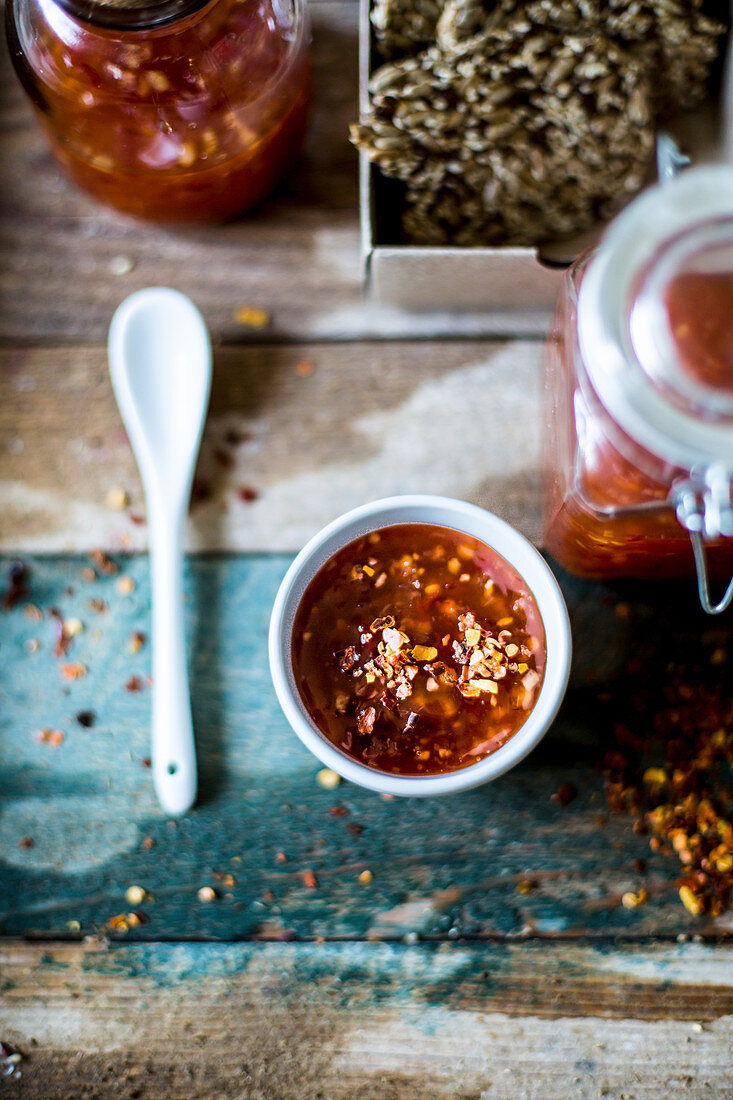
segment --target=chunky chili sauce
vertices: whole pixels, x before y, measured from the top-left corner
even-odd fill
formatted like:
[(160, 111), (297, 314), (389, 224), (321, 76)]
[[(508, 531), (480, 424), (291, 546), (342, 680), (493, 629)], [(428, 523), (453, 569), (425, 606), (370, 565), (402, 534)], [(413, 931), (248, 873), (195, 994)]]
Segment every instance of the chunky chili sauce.
[[(576, 292), (588, 261), (588, 256), (577, 265), (573, 283), (561, 294), (547, 347), (545, 465), (547, 483), (544, 546), (563, 567), (580, 576), (610, 579), (618, 577), (675, 578), (696, 573), (689, 533), (680, 524), (668, 499), (672, 480), (684, 471), (672, 471), (630, 440), (615, 424), (614, 437), (625, 440), (627, 451), (639, 454), (639, 462), (630, 461), (612, 442), (607, 431), (607, 416), (586, 401), (573, 370), (578, 353)], [(697, 380), (720, 390), (733, 389), (733, 350), (729, 317), (733, 316), (733, 274), (676, 275), (667, 288), (664, 305), (682, 365)], [(733, 557), (733, 539), (721, 539), (705, 547), (710, 574), (721, 579), (729, 578)], [(656, 478), (642, 468), (659, 468)]]
[(169, 27), (116, 31), (78, 21), (49, 0), (41, 0), (25, 59), (16, 49), (14, 56), (24, 83), (29, 89), (55, 153), (76, 183), (118, 209), (142, 217), (172, 222), (228, 218), (254, 205), (272, 188), (298, 153), (304, 134), (310, 86), (310, 69), (307, 35), (300, 30), (294, 40), (281, 6), (269, 0), (215, 0)]
[(665, 296), (670, 327), (682, 365), (693, 379), (713, 388), (733, 393), (733, 272), (712, 272), (708, 273), (685, 273), (677, 276), (671, 281)]
[(459, 532), (426, 524), (405, 524), (378, 530), (345, 546), (323, 566), (302, 597), (293, 628), (293, 668), (300, 695), (315, 724), (335, 746), (374, 770), (405, 775), (432, 775), (463, 768), (493, 753), (521, 728), (538, 696), (545, 669), (545, 635), (540, 613), (528, 587), (513, 567), (489, 547)]

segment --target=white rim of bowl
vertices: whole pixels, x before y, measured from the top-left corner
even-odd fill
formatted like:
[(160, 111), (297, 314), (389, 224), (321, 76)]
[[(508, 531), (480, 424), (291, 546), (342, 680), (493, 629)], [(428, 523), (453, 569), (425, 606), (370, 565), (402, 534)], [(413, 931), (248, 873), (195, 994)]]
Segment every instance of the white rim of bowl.
[[(541, 555), (527, 539), (499, 517), (475, 505), (455, 499), (429, 495), (407, 495), (382, 499), (353, 509), (324, 527), (298, 553), (285, 575), (274, 602), (269, 631), (269, 660), (272, 679), (281, 708), (298, 738), (324, 764), (344, 778), (373, 791), (404, 796), (429, 796), (470, 789), (500, 776), (521, 761), (539, 742), (554, 720), (566, 690), (571, 664), (571, 636), (568, 612), (557, 581)], [(332, 744), (313, 722), (300, 696), (292, 669), (292, 631), (296, 612), (307, 587), (324, 564), (341, 548), (373, 530), (409, 523), (422, 523), (451, 529), (480, 540), (507, 560), (525, 581), (538, 606), (546, 636), (546, 667), (540, 693), (523, 726), (502, 746), (486, 758), (457, 771), (431, 776), (402, 776), (381, 772), (363, 765)]]

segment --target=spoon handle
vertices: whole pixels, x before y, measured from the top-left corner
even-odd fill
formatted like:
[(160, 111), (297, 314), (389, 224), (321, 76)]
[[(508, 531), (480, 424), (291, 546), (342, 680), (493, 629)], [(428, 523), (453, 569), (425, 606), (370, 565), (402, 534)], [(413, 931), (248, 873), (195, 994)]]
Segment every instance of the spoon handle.
[(151, 526), (152, 636), (152, 740), (151, 759), (155, 789), (161, 805), (168, 814), (178, 816), (189, 810), (195, 801), (197, 790), (197, 770), (186, 659), (183, 613), (183, 528), (181, 516), (168, 514), (163, 510), (156, 510)]

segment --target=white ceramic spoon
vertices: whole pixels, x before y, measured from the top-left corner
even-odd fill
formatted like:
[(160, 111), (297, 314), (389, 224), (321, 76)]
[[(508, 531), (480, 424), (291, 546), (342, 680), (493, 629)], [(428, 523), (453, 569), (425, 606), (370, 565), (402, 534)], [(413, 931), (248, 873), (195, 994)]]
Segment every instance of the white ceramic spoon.
[(197, 790), (197, 771), (187, 672), (183, 616), (183, 536), (193, 474), (209, 399), (211, 376), (211, 350), (206, 326), (198, 310), (187, 297), (172, 289), (156, 287), (134, 293), (117, 308), (111, 323), (108, 342), (110, 370), (115, 395), (140, 471), (146, 499), (151, 555), (152, 626), (152, 768), (156, 793), (163, 809), (170, 815), (184, 814), (194, 803)]

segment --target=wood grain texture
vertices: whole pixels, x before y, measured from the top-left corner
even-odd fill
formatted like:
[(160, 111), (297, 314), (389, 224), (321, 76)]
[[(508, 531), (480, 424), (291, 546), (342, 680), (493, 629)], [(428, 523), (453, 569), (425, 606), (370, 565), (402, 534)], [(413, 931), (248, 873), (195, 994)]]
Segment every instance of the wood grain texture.
[[(87, 561), (70, 557), (29, 559), (27, 599), (44, 614), (40, 622), (20, 604), (0, 616), (0, 652), (3, 656), (0, 726), (4, 794), (0, 817), (0, 934), (78, 937), (105, 927), (110, 918), (129, 909), (124, 890), (138, 884), (153, 895), (138, 907), (147, 921), (127, 934), (152, 939), (187, 937), (242, 939), (533, 937), (727, 935), (732, 929), (729, 914), (712, 923), (690, 917), (677, 896), (678, 862), (649, 851), (648, 839), (632, 832), (633, 819), (619, 815), (598, 823), (605, 809), (600, 765), (617, 721), (630, 722), (626, 661), (642, 662), (652, 678), (696, 648), (704, 661), (714, 648), (731, 647), (731, 628), (705, 632), (691, 586), (664, 586), (647, 597), (639, 587), (617, 591), (560, 577), (571, 613), (576, 655), (570, 692), (554, 728), (532, 755), (496, 783), (449, 798), (388, 801), (348, 783), (328, 792), (315, 782), (319, 764), (291, 733), (275, 699), (267, 668), (266, 639), (271, 604), (289, 557), (249, 556), (189, 558), (186, 581), (191, 683), (201, 782), (200, 804), (175, 825), (166, 821), (156, 803), (145, 758), (149, 753), (149, 646), (130, 654), (132, 634), (150, 632), (147, 558), (120, 559), (121, 574), (135, 587), (123, 596), (116, 576), (90, 582), (81, 575)], [(69, 682), (52, 650), (58, 627), (48, 609), (83, 622), (66, 659), (84, 664), (87, 675)], [(564, 781), (575, 783), (579, 796), (563, 810), (551, 798)], [(622, 908), (622, 894), (644, 886), (650, 898), (636, 910)], [(33, 734), (43, 728), (63, 730), (63, 744), (40, 743)], [(196, 897), (201, 886), (213, 886), (219, 895), (212, 903)], [(84, 729), (76, 715), (92, 710), (95, 724)], [(536, 883), (528, 895), (517, 890), (524, 878)], [(107, 611), (90, 608), (89, 598), (104, 599)], [(125, 690), (131, 676), (140, 677), (139, 692)], [(640, 856), (650, 861), (644, 874), (634, 868)], [(620, 593), (624, 600), (622, 617), (614, 612)], [(373, 874), (369, 884), (358, 881), (365, 869)]]
[[(364, 301), (358, 206), (357, 154), (348, 142), (348, 126), (357, 116), (357, 2), (316, 0), (310, 6), (313, 24), (314, 90), (310, 129), (303, 155), (288, 180), (256, 211), (231, 225), (168, 229), (134, 221), (104, 208), (67, 182), (53, 159), (10, 65), (3, 37), (0, 43), (0, 194), (0, 339), (17, 344), (31, 341), (104, 340), (114, 307), (130, 292), (148, 285), (170, 285), (190, 295), (201, 307), (215, 337), (236, 342), (262, 338), (236, 322), (234, 314), (243, 305), (261, 306), (273, 314), (268, 336), (272, 340), (362, 338), (544, 330), (547, 320), (483, 314), (462, 316), (410, 314)], [(129, 261), (127, 274), (113, 274), (120, 256)]]
[[(321, 526), (349, 508), (391, 493), (432, 492), (469, 499), (502, 516), (536, 541), (540, 534), (540, 426), (541, 346), (530, 341), (429, 343), (403, 342), (283, 346), (219, 347), (215, 350), (214, 386), (198, 473), (207, 495), (193, 506), (189, 528), (190, 549), (297, 550)], [(104, 346), (17, 349), (0, 352), (0, 548), (7, 550), (85, 550), (97, 546), (138, 550), (147, 546), (144, 506), (138, 476), (111, 389)], [(126, 489), (131, 505), (121, 513), (108, 508), (105, 495), (112, 488)], [(258, 498), (249, 503), (241, 499), (240, 489), (254, 489)]]
[(55, 945), (51, 948), (5, 943), (0, 958), (4, 986), (0, 1017), (1, 1034), (28, 1054), (20, 1080), (7, 1083), (9, 1095), (49, 1099), (72, 1097), (211, 1098), (225, 1095), (256, 1100), (412, 1100), (426, 1096), (459, 1100), (569, 1100), (625, 1096), (643, 1100), (678, 1094), (695, 1099), (730, 1095), (730, 1043), (733, 1036), (733, 971), (730, 948), (696, 945), (632, 946), (616, 952), (580, 945), (489, 945), (397, 946), (358, 944), (324, 945)]

